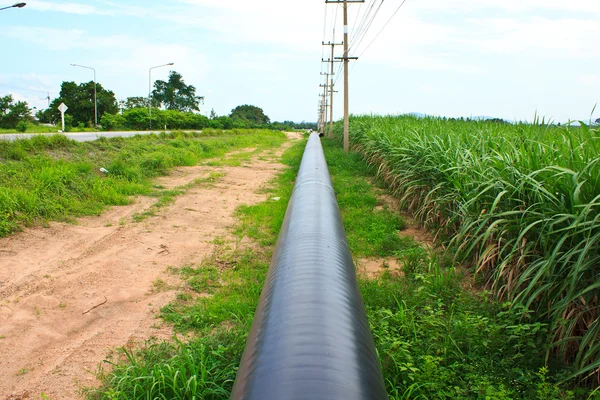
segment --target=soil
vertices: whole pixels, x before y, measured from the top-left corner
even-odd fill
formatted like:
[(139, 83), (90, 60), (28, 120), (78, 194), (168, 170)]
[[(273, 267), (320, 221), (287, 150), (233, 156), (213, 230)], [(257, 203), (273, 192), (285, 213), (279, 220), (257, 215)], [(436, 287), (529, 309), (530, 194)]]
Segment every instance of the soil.
[(202, 185), (190, 188), (169, 206), (159, 209), (155, 215), (137, 223), (132, 220), (133, 215), (149, 209), (155, 201), (150, 197), (138, 197), (132, 205), (112, 208), (100, 216), (79, 219), (76, 224), (50, 223), (48, 227), (30, 229), (0, 240), (0, 388), (0, 399), (80, 399), (79, 388), (98, 384), (93, 373), (110, 351), (127, 344), (152, 338), (171, 338), (174, 332), (157, 318), (160, 309), (174, 298), (178, 284), (167, 271), (169, 266), (178, 267), (199, 262), (215, 250), (214, 239), (229, 237), (229, 228), (235, 223), (234, 210), (242, 204), (252, 204), (265, 200), (265, 195), (256, 193), (283, 167), (278, 161), (288, 142), (280, 150), (254, 157), (250, 163), (237, 167), (216, 167), (200, 166), (176, 169), (171, 176), (159, 179), (156, 183), (168, 187), (180, 186), (216, 172), (225, 174), (212, 185)]
[(386, 258), (363, 258), (356, 260), (356, 265), (357, 273), (363, 277), (369, 279), (376, 279), (386, 270), (395, 275), (400, 276), (404, 276), (404, 272), (402, 270), (402, 265), (398, 261), (398, 260), (392, 257)]
[[(431, 250), (436, 247), (434, 240), (411, 216), (401, 210), (398, 204), (398, 200), (391, 195), (380, 191), (377, 195), (379, 205), (374, 208), (374, 211), (383, 210), (387, 208), (393, 212), (401, 214), (405, 222), (405, 227), (397, 233), (401, 237), (407, 237), (412, 239), (426, 249)], [(391, 274), (401, 277), (404, 276), (403, 267), (402, 263), (393, 257), (381, 258), (372, 257), (370, 258), (362, 258), (355, 260), (356, 268), (359, 275), (367, 279), (376, 279), (387, 270)], [(370, 183), (375, 184), (374, 179)]]

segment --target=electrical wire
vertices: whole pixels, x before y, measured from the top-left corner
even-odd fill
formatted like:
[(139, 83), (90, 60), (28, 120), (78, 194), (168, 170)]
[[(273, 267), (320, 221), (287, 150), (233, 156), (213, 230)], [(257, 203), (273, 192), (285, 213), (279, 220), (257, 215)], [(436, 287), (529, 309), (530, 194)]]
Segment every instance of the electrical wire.
[(376, 4), (378, 0), (371, 0), (368, 7), (367, 11), (363, 15), (361, 19), (359, 24), (352, 30), (352, 34), (350, 35), (349, 42), (352, 43), (361, 35), (367, 25), (367, 22), (370, 18)]
[(377, 16), (377, 15), (381, 9), (384, 0), (381, 0), (378, 7), (372, 15), (370, 19), (365, 27), (361, 33), (361, 36), (357, 38), (355, 36), (354, 40), (350, 46), (351, 49), (355, 49), (358, 48), (366, 36)]
[(394, 17), (406, 2), (408, 0), (403, 0), (399, 6), (377, 34), (375, 36), (367, 46), (359, 55), (358, 57), (361, 57), (368, 49), (379, 36), (387, 26), (392, 20)]
[(356, 17), (353, 25), (352, 25), (353, 27), (357, 25), (358, 18), (360, 14), (360, 9), (361, 11), (362, 5), (365, 3), (361, 3), (360, 2), (359, 7), (357, 11)]

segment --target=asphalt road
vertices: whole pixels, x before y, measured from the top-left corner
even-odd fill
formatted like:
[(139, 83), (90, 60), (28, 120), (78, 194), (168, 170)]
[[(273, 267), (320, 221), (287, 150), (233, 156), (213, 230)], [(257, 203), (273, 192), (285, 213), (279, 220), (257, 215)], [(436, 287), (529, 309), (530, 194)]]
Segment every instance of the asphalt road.
[[(113, 137), (131, 137), (137, 135), (145, 135), (153, 133), (159, 133), (165, 131), (116, 131), (112, 132), (80, 132), (58, 133), (21, 134), (0, 134), (0, 140), (8, 140), (27, 139), (32, 137), (41, 135), (44, 136), (49, 136), (59, 134), (64, 135), (73, 140), (81, 142), (97, 140), (100, 137), (112, 138)], [(202, 132), (200, 131), (191, 131), (194, 132)], [(170, 133), (170, 131), (166, 131), (166, 133)]]

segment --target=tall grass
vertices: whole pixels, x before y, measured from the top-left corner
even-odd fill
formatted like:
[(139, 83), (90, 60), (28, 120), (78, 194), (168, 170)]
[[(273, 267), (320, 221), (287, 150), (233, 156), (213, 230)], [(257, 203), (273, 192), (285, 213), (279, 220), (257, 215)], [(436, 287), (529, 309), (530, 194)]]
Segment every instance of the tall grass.
[[(585, 125), (578, 127), (561, 127), (539, 124), (510, 125), (488, 122), (458, 121), (435, 118), (353, 116), (351, 120), (350, 138), (353, 146), (361, 152), (391, 186), (405, 207), (414, 213), (423, 224), (434, 230), (445, 243), (456, 248), (458, 260), (471, 262), (478, 275), (500, 297), (534, 310), (539, 320), (548, 320), (554, 348), (563, 358), (576, 366), (576, 376), (582, 379), (595, 375), (600, 378), (600, 314), (599, 310), (600, 278), (600, 132)], [(335, 134), (341, 135), (341, 127), (338, 123)]]

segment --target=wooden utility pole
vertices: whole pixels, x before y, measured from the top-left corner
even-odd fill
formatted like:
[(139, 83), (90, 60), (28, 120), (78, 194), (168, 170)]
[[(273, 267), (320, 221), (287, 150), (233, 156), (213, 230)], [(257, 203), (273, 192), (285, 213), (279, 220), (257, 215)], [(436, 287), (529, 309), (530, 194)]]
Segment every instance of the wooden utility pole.
[(356, 60), (359, 57), (348, 57), (348, 18), (347, 11), (348, 3), (364, 3), (364, 0), (326, 0), (326, 3), (334, 3), (343, 4), (343, 14), (344, 36), (343, 44), (344, 46), (344, 57), (335, 57), (343, 60), (344, 64), (344, 151), (349, 152), (349, 114), (348, 75), (349, 71), (348, 64), (350, 59)]
[(330, 81), (330, 103), (329, 107), (330, 111), (330, 121), (329, 138), (333, 138), (333, 93), (337, 93), (339, 92), (334, 90), (334, 83), (332, 78)]
[(329, 108), (330, 114), (329, 119), (330, 127), (328, 137), (331, 138), (333, 137), (333, 92), (334, 94), (333, 85), (334, 85), (332, 77), (335, 75), (334, 70), (334, 50), (335, 46), (343, 45), (343, 43), (339, 43), (327, 42), (329, 43), (322, 42), (322, 45), (327, 46), (331, 46), (331, 54), (330, 59), (326, 61), (322, 60), (324, 62), (330, 62), (330, 93)]
[(322, 103), (323, 105), (323, 112), (322, 116), (323, 128), (321, 133), (325, 134), (327, 122), (327, 110), (328, 106), (327, 97), (327, 93), (329, 85), (329, 73), (321, 73), (321, 75), (325, 75), (326, 79), (325, 80), (325, 84), (320, 84), (320, 87), (323, 87)]

